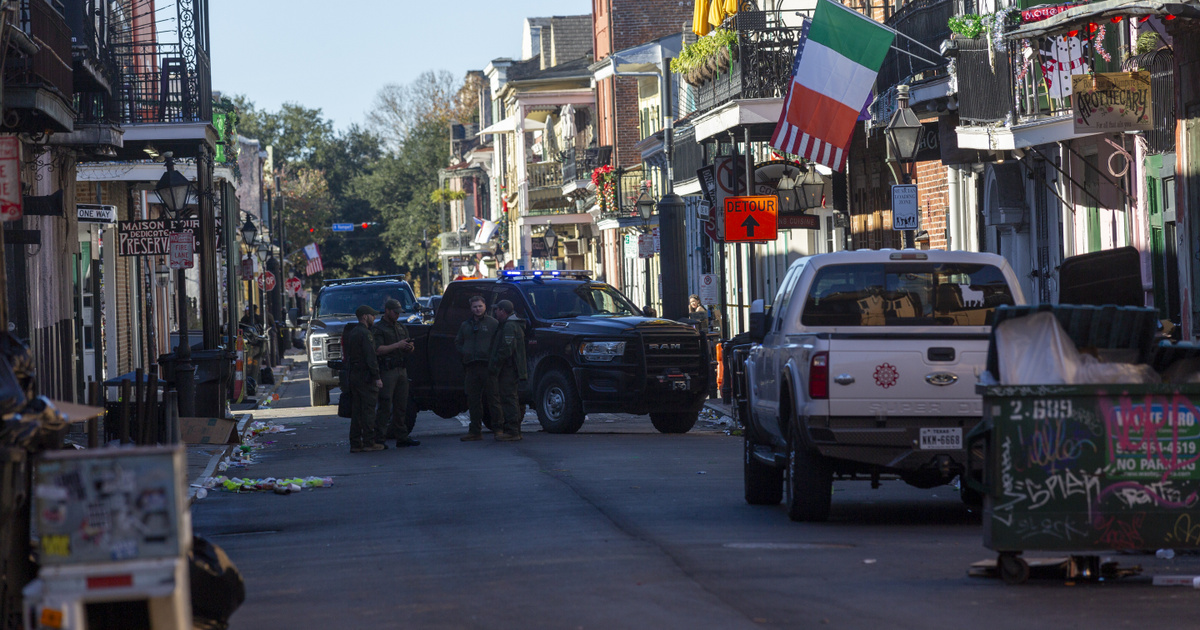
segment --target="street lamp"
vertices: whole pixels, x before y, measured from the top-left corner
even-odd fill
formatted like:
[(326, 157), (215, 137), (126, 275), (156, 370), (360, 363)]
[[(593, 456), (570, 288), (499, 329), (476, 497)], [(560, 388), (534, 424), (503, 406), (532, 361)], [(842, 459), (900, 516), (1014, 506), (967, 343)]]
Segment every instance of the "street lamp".
[(636, 205), (640, 216), (644, 222), (648, 222), (655, 208), (656, 203), (650, 195), (647, 189), (643, 188), (636, 202)]
[(897, 108), (886, 128), (886, 134), (896, 159), (903, 161), (911, 161), (915, 157), (922, 128), (922, 124), (915, 113), (908, 107), (909, 95), (909, 86), (900, 84), (897, 88)]
[[(194, 416), (195, 404), (194, 367), (191, 363), (191, 347), (189, 335), (189, 302), (187, 295), (185, 268), (179, 268), (177, 277), (178, 287), (177, 315), (179, 326), (179, 344), (175, 353), (175, 385), (178, 396), (178, 411), (180, 416), (189, 417)], [(183, 215), (191, 185), (184, 175), (175, 170), (171, 152), (164, 153), (166, 171), (158, 181), (155, 190), (170, 216), (178, 219)]]
[(250, 246), (253, 244), (257, 236), (258, 231), (252, 220), (251, 215), (247, 214), (246, 220), (240, 230), (244, 245)]
[(192, 185), (183, 174), (175, 170), (171, 152), (164, 152), (166, 172), (161, 176), (154, 189), (172, 217), (178, 218), (186, 206), (188, 196)]
[(555, 247), (558, 236), (551, 227), (548, 227), (542, 236), (549, 258), (553, 258), (556, 251)]
[(808, 209), (818, 208), (822, 206), (822, 202), (824, 187), (824, 183), (823, 179), (817, 171), (814, 165), (801, 166), (802, 177), (796, 182), (797, 186), (800, 190), (800, 197), (803, 208)]

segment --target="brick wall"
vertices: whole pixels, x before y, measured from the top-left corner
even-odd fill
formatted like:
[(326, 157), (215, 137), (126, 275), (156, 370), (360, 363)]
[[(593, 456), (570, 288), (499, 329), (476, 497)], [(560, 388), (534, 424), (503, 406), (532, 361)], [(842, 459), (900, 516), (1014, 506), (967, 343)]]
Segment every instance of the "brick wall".
[[(938, 161), (919, 162), (914, 165), (915, 181), (918, 185), (918, 202), (920, 214), (920, 227), (928, 232), (928, 249), (947, 249), (948, 224), (947, 220), (949, 204), (947, 173), (947, 168)], [(925, 247), (919, 242), (917, 247)]]

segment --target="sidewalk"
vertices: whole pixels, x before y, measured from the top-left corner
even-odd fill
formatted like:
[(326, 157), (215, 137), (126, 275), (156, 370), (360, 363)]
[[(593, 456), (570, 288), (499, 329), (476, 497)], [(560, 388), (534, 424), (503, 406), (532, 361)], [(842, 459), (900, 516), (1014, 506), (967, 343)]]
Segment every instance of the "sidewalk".
[[(295, 375), (291, 374), (292, 368), (303, 363), (304, 350), (289, 349), (285, 352), (281, 364), (273, 369), (275, 385), (259, 385), (255, 397), (258, 402), (252, 407), (235, 409), (231, 412), (237, 420), (237, 434), (242, 436), (253, 418), (254, 409), (264, 408), (264, 402), (272, 400), (273, 395), (295, 379)], [(194, 501), (199, 480), (216, 475), (221, 462), (227, 458), (238, 445), (186, 445), (188, 491), (189, 501)]]

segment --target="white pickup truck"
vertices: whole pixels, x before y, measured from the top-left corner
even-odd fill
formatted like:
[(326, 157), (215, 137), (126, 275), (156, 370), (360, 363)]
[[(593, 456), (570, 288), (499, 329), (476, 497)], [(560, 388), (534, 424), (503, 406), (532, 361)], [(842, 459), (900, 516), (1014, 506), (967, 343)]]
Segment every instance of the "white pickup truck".
[(825, 521), (831, 512), (832, 478), (866, 479), (878, 488), (880, 479), (897, 477), (912, 485), (925, 488), (948, 483), (965, 471), (964, 435), (982, 418), (982, 401), (974, 386), (985, 365), (993, 308), (1006, 304), (1025, 304), (1019, 283), (1008, 263), (998, 255), (956, 251), (874, 250), (830, 253), (797, 259), (790, 267), (769, 310), (758, 300), (751, 307), (750, 336), (756, 344), (749, 351), (745, 371), (746, 402), (744, 467), (745, 497), (749, 504), (776, 505), (784, 498), (790, 519), (798, 521)]

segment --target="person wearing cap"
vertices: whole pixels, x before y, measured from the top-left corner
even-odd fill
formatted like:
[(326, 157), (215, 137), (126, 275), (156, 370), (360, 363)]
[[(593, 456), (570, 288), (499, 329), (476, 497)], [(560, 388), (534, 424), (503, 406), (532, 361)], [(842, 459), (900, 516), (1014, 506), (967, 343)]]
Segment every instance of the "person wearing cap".
[(455, 344), (461, 356), (464, 370), (464, 388), (467, 398), (470, 418), (467, 435), (460, 437), (461, 441), (477, 441), (482, 439), (482, 424), (485, 408), (495, 424), (501, 423), (502, 414), (496, 388), (496, 379), (488, 372), (491, 347), (499, 325), (495, 319), (487, 315), (486, 302), (482, 296), (476, 295), (468, 299), (472, 317), (463, 322), (455, 338)]
[(389, 298), (384, 305), (384, 312), (372, 330), (374, 336), (382, 383), (378, 401), (376, 438), (382, 443), (387, 436), (395, 437), (397, 447), (417, 446), (420, 442), (410, 437), (406, 418), (409, 385), (405, 363), (406, 356), (414, 351), (414, 345), (407, 332), (406, 326), (399, 321), (403, 311), (400, 301)]
[(494, 315), (500, 326), (493, 343), (489, 365), (489, 371), (496, 380), (502, 415), (502, 422), (497, 424), (497, 431), (494, 438), (498, 441), (518, 441), (522, 439), (520, 428), (522, 420), (522, 409), (519, 398), (519, 383), (527, 379), (527, 369), (524, 333), (524, 321), (515, 315), (513, 303), (508, 300), (499, 300), (493, 308)]
[(361, 305), (354, 311), (359, 323), (343, 336), (344, 356), (349, 375), (351, 402), (350, 443), (352, 453), (385, 450), (382, 435), (376, 436), (375, 412), (382, 383), (376, 351), (375, 338), (371, 331), (378, 311), (367, 305)]

